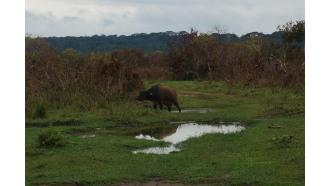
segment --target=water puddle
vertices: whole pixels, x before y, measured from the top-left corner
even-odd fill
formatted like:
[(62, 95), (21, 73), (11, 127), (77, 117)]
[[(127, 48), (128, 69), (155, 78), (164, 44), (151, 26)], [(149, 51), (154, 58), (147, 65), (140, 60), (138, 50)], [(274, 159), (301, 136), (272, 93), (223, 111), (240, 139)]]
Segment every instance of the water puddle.
[[(195, 109), (191, 109), (181, 110), (182, 113), (189, 113), (191, 112), (204, 114), (209, 112), (213, 112), (217, 111), (215, 109), (207, 108), (199, 108)], [(177, 110), (173, 110), (175, 111), (171, 111), (174, 112), (178, 112)]]
[(85, 134), (87, 135), (82, 135), (79, 137), (84, 138), (93, 138), (97, 136), (93, 134)]
[(149, 154), (169, 154), (171, 153), (180, 151), (180, 149), (176, 147), (173, 144), (167, 147), (155, 147), (139, 150), (133, 151), (134, 154), (140, 153)]
[(157, 134), (145, 135), (141, 134), (135, 137), (138, 139), (151, 140), (158, 141), (162, 141), (170, 143), (170, 145), (166, 147), (156, 147), (145, 149), (133, 151), (134, 154), (140, 153), (153, 154), (169, 154), (173, 152), (177, 152), (181, 150), (176, 146), (180, 143), (190, 138), (200, 137), (206, 134), (216, 133), (225, 134), (234, 133), (239, 132), (245, 129), (239, 122), (234, 122), (234, 124), (226, 125), (217, 125), (219, 126), (193, 123), (188, 123), (179, 125), (177, 129), (171, 133), (161, 134), (163, 135)]

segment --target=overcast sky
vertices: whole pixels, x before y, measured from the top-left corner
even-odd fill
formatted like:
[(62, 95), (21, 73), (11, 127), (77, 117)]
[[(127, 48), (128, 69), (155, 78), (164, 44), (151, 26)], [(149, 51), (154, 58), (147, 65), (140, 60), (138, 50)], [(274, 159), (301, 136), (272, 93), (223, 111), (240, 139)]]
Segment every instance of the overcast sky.
[(192, 27), (203, 33), (210, 32), (215, 25), (220, 25), (227, 28), (228, 32), (240, 35), (255, 31), (262, 32), (268, 34), (276, 31), (276, 27), (292, 20), (301, 20), (305, 19), (305, 0), (25, 0), (25, 32), (37, 36), (90, 36), (95, 34), (100, 35), (130, 35), (136, 33), (145, 33), (171, 31), (189, 31)]

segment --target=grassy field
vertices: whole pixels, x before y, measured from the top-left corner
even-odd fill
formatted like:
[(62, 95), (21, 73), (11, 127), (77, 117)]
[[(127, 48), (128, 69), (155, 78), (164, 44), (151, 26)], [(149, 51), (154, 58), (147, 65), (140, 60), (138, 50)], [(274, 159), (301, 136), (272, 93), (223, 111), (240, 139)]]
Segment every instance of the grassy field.
[[(145, 81), (145, 86), (149, 87), (157, 83), (174, 87), (177, 91), (179, 101), (183, 110), (203, 108), (212, 108), (212, 112), (201, 113), (195, 112), (186, 112), (182, 113), (154, 110), (151, 102), (137, 102), (133, 96), (101, 104), (87, 112), (78, 112), (70, 108), (54, 109), (46, 107), (46, 117), (42, 119), (36, 119), (26, 118), (25, 139), (25, 159), (26, 185), (52, 184), (119, 185), (142, 183), (149, 180), (159, 180), (158, 182), (187, 185), (305, 185), (305, 107), (303, 94), (283, 89), (251, 88), (230, 88), (219, 82), (167, 81), (155, 82)], [(247, 128), (243, 132), (232, 134), (210, 134), (197, 138), (192, 138), (180, 144), (182, 151), (175, 153), (161, 155), (153, 154), (132, 154), (134, 150), (156, 146), (166, 146), (166, 142), (137, 139), (133, 136), (141, 132), (166, 130), (178, 121), (194, 121), (198, 123), (206, 123), (215, 124), (221, 121), (240, 122)], [(52, 136), (48, 145), (42, 137), (46, 135)]]

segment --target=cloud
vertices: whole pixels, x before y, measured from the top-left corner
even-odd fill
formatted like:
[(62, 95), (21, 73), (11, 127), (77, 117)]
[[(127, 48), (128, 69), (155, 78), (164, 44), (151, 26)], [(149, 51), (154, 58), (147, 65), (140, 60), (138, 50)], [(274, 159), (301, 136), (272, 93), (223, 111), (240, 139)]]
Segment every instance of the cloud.
[(60, 20), (66, 23), (68, 23), (79, 22), (80, 20), (80, 18), (79, 17), (71, 16), (65, 16)]
[[(55, 1), (43, 0), (41, 1), (33, 0), (29, 6), (26, 6), (26, 32), (42, 36), (51, 36), (82, 35), (107, 34), (113, 32), (113, 28), (108, 28), (116, 23), (120, 24), (126, 20), (123, 20), (129, 18), (134, 14), (136, 10), (134, 7), (123, 5), (116, 5), (104, 3), (102, 2), (94, 4), (87, 1), (77, 1), (73, 0), (63, 1)], [(41, 2), (38, 9), (35, 4), (39, 4), (35, 2)]]
[(202, 32), (208, 32), (215, 24), (228, 25), (228, 31), (239, 35), (254, 31), (258, 31), (266, 33), (270, 33), (276, 30), (277, 25), (293, 20), (300, 20), (304, 19), (304, 1), (298, 0), (279, 0), (275, 1), (271, 0), (235, 0), (231, 1), (225, 0), (160, 0), (156, 1), (152, 0), (64, 0), (26, 0), (26, 32), (39, 33), (45, 36), (52, 35), (62, 36), (67, 35), (86, 35), (103, 34), (107, 35), (111, 34), (126, 35), (143, 32), (148, 33), (152, 32), (189, 30), (192, 27)]

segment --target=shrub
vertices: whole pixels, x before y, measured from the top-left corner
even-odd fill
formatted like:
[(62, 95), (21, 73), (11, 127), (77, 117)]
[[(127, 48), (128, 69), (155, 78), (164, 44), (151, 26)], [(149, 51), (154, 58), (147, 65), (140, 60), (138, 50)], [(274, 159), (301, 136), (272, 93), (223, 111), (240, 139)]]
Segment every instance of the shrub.
[(45, 118), (46, 116), (46, 107), (44, 103), (43, 102), (40, 102), (36, 105), (33, 115), (34, 120), (36, 118)]
[(288, 134), (286, 135), (280, 136), (272, 138), (273, 142), (276, 146), (284, 148), (285, 147), (289, 147), (290, 145), (291, 143), (292, 145), (293, 137), (295, 136), (289, 135)]
[[(32, 118), (40, 118), (45, 117), (46, 111), (45, 106), (38, 103), (40, 98), (51, 107), (72, 106), (84, 111), (90, 110), (95, 105), (94, 102), (99, 102), (108, 97), (123, 96), (130, 94), (135, 90), (139, 90), (143, 85), (139, 75), (134, 72), (132, 68), (139, 66), (143, 59), (143, 55), (142, 51), (137, 50), (119, 51), (111, 53), (107, 52), (95, 52), (87, 55), (83, 55), (76, 51), (70, 49), (60, 52), (53, 50), (50, 45), (41, 38), (26, 38), (25, 63), (25, 97), (27, 112), (32, 113)], [(31, 105), (37, 105), (35, 112)]]
[(64, 143), (64, 138), (63, 136), (57, 128), (51, 127), (50, 127), (38, 135), (37, 144), (38, 142), (38, 147), (60, 147), (64, 146), (65, 142)]

